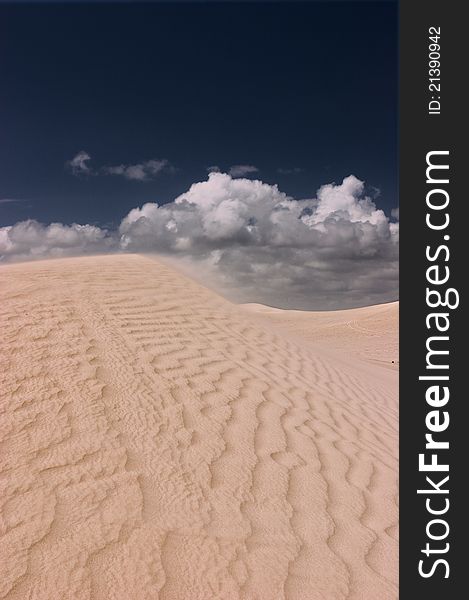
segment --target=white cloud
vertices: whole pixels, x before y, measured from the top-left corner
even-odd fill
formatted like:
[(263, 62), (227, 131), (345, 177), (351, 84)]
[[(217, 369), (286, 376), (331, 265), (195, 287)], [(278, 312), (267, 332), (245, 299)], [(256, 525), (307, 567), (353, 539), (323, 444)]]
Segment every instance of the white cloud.
[(70, 160), (66, 162), (66, 167), (70, 169), (73, 174), (77, 176), (84, 175), (108, 175), (121, 176), (129, 180), (140, 181), (146, 181), (154, 178), (163, 171), (172, 172), (174, 168), (167, 159), (152, 159), (136, 164), (125, 164), (105, 166), (97, 170), (91, 169), (87, 163), (91, 160), (91, 156), (85, 151), (80, 151), (77, 155)]
[(91, 160), (90, 155), (84, 151), (80, 151), (70, 160), (66, 162), (66, 166), (70, 169), (73, 174), (77, 176), (84, 175), (88, 175), (92, 174), (92, 170), (90, 168), (87, 163)]
[(0, 228), (0, 257), (1, 261), (16, 260), (25, 260), (39, 258), (56, 257), (107, 251), (117, 247), (114, 239), (108, 235), (107, 231), (95, 226), (74, 224), (69, 226), (58, 223), (52, 223), (47, 226), (33, 220), (26, 220), (11, 226)]
[(352, 176), (345, 178), (341, 184), (329, 184), (320, 188), (315, 199), (296, 200), (281, 192), (277, 186), (250, 179), (234, 178), (227, 174), (212, 172), (206, 181), (193, 184), (188, 191), (168, 204), (148, 203), (139, 208), (132, 209), (122, 221), (118, 231), (110, 233), (89, 225), (82, 226), (53, 224), (47, 227), (31, 221), (0, 229), (0, 253), (7, 259), (118, 249), (134, 252), (155, 252), (184, 261), (206, 283), (212, 283), (234, 300), (308, 309), (336, 308), (396, 300), (398, 283), (398, 223), (392, 223), (364, 192), (364, 183)]
[(396, 299), (398, 271), (398, 223), (391, 223), (364, 193), (364, 184), (353, 176), (348, 177), (339, 185), (328, 185), (321, 187), (315, 199), (295, 200), (280, 192), (278, 188), (255, 180), (235, 179), (226, 174), (212, 172), (207, 181), (195, 184), (172, 203), (160, 206), (152, 202), (133, 210), (122, 221), (120, 229), (122, 247), (131, 251), (155, 251), (177, 256), (204, 265), (198, 272), (208, 272), (230, 297), (240, 301), (252, 301), (303, 308), (331, 308)]
[(228, 173), (231, 177), (235, 178), (239, 177), (243, 177), (250, 174), (256, 173), (260, 170), (258, 168), (252, 165), (234, 165), (229, 168)]
[(173, 169), (168, 160), (164, 159), (161, 160), (153, 159), (141, 163), (130, 165), (125, 165), (123, 164), (115, 166), (104, 167), (100, 170), (107, 175), (115, 175), (122, 176), (130, 180), (143, 181), (151, 179), (163, 171), (170, 171)]
[(399, 207), (395, 208), (394, 207), (391, 211), (391, 215), (394, 219), (399, 220)]

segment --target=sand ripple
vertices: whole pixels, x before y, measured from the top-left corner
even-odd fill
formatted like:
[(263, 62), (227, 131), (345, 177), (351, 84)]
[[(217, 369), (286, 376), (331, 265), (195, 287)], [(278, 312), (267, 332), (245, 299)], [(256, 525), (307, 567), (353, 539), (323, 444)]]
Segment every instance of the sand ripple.
[(9, 599), (224, 600), (384, 600), (397, 598), (397, 372), (359, 368), (298, 338), (246, 309), (235, 306), (158, 262), (139, 255), (64, 259), (0, 267), (1, 305), (1, 444), (0, 597)]

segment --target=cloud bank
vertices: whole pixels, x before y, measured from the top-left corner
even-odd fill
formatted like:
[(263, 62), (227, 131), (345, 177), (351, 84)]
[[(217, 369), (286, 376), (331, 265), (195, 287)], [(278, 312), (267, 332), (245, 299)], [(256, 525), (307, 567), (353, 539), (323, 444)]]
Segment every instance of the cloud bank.
[(25, 260), (39, 258), (56, 257), (104, 252), (115, 248), (115, 242), (106, 230), (92, 225), (88, 225), (52, 223), (46, 226), (34, 220), (26, 220), (11, 226), (0, 228), (0, 260), (5, 261)]
[(211, 172), (206, 181), (193, 184), (188, 191), (168, 204), (149, 203), (131, 210), (122, 221), (118, 230), (111, 232), (89, 225), (64, 225), (56, 223), (46, 226), (31, 220), (0, 229), (0, 254), (3, 260), (10, 260), (108, 251), (155, 252), (180, 260), (206, 283), (213, 285), (234, 300), (242, 302), (258, 302), (281, 307), (308, 309), (342, 308), (395, 300), (398, 286), (398, 240), (399, 224), (391, 221), (364, 192), (364, 183), (353, 176), (346, 177), (341, 184), (327, 184), (319, 189), (314, 199), (295, 200), (282, 192), (277, 187), (255, 180), (236, 178), (224, 173)]

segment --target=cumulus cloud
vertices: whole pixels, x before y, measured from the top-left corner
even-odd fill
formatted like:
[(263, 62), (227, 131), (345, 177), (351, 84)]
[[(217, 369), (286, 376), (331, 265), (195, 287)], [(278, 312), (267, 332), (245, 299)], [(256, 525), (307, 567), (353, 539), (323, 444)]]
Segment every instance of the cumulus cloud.
[(171, 172), (175, 169), (167, 159), (151, 159), (140, 163), (132, 164), (124, 164), (105, 166), (98, 169), (92, 169), (88, 164), (92, 157), (85, 151), (81, 151), (70, 160), (66, 162), (66, 166), (75, 176), (86, 175), (106, 175), (121, 176), (129, 180), (140, 181), (146, 181), (152, 179), (164, 171)]
[(399, 207), (395, 208), (394, 207), (391, 211), (391, 215), (394, 219), (399, 220)]
[(92, 170), (90, 168), (87, 163), (91, 160), (90, 155), (84, 151), (80, 151), (70, 160), (66, 162), (66, 166), (73, 174), (77, 176), (84, 175), (88, 175), (92, 174)]
[(34, 220), (26, 220), (11, 226), (0, 228), (0, 257), (1, 261), (20, 260), (76, 255), (108, 251), (118, 247), (114, 238), (105, 230), (92, 225), (88, 225), (52, 223), (46, 226)]
[(307, 309), (339, 308), (394, 300), (397, 296), (399, 223), (391, 222), (365, 193), (364, 183), (353, 176), (346, 177), (342, 183), (323, 185), (312, 199), (294, 200), (276, 187), (257, 180), (234, 178), (227, 173), (211, 172), (206, 181), (193, 184), (188, 191), (167, 204), (148, 203), (131, 210), (121, 223), (118, 231), (109, 233), (89, 225), (67, 227), (56, 223), (47, 227), (33, 222), (22, 223), (0, 230), (0, 252), (8, 258), (89, 251), (89, 247), (134, 252), (156, 252), (182, 261), (206, 283), (213, 284), (235, 301), (264, 303), (277, 306)]
[(160, 206), (151, 202), (131, 211), (122, 221), (119, 232), (121, 246), (130, 251), (155, 251), (181, 257), (204, 265), (200, 272), (211, 273), (215, 281), (234, 299), (301, 308), (334, 308), (396, 299), (398, 270), (397, 255), (399, 226), (388, 219), (364, 193), (364, 183), (350, 175), (339, 185), (332, 184), (321, 187), (315, 199), (294, 200), (273, 186), (254, 180), (234, 179), (227, 174), (211, 173), (207, 181), (197, 183), (171, 203)]

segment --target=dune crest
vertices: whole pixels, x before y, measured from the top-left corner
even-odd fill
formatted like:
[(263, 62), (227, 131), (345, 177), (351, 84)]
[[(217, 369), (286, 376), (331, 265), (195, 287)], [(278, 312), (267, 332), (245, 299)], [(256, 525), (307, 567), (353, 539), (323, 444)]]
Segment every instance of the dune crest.
[(338, 362), (288, 326), (272, 325), (257, 312), (232, 304), (159, 262), (137, 254), (61, 259), (0, 267), (2, 368), (1, 537), (0, 599), (222, 600), (386, 600), (397, 598), (397, 372), (376, 364), (377, 373)]

